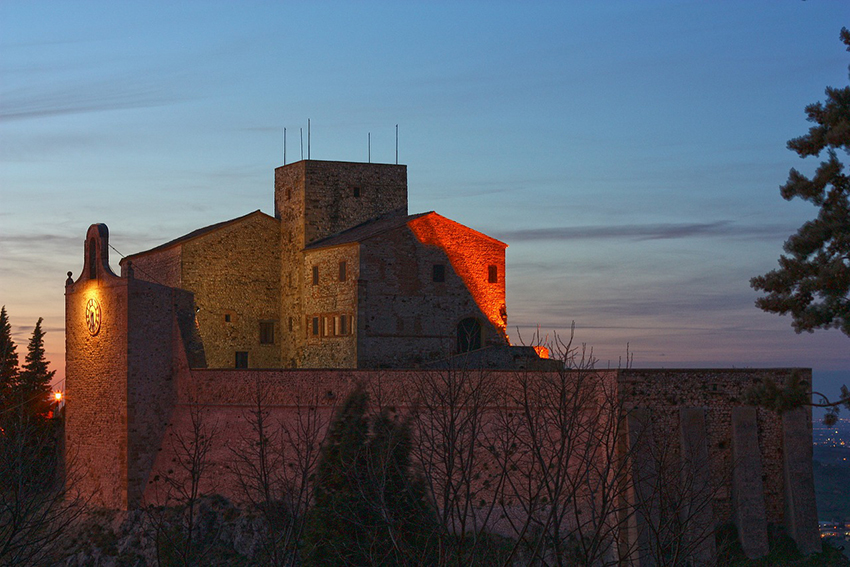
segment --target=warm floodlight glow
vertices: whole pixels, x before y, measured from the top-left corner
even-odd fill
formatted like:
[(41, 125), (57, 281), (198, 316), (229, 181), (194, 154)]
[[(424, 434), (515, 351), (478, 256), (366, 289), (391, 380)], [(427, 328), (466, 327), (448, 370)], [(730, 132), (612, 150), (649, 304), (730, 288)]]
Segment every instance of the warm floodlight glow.
[(57, 403), (62, 401), (63, 395), (61, 391), (57, 391), (55, 392), (54, 393), (54, 399)]
[[(446, 255), (454, 271), (461, 279), (475, 302), (493, 326), (501, 332), (507, 340), (506, 327), (507, 314), (505, 308), (504, 281), (499, 281), (498, 274), (504, 272), (504, 250), (507, 246), (501, 242), (432, 212), (409, 221), (408, 227), (421, 244), (439, 247)], [(489, 266), (497, 266), (495, 285), (490, 279)]]
[(547, 347), (538, 345), (533, 347), (539, 358), (546, 359), (550, 358), (550, 352)]
[(90, 334), (93, 336), (97, 335), (100, 329), (101, 321), (101, 310), (99, 302), (93, 298), (88, 300), (86, 307), (85, 318), (86, 325)]

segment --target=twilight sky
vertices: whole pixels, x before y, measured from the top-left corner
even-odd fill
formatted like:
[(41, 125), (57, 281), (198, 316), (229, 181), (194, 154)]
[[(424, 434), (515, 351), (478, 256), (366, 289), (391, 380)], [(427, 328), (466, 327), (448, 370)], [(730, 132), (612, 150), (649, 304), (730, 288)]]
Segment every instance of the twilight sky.
[(850, 12), (847, 1), (661, 2), (353, 2), (349, 3), (193, 2), (0, 2), (0, 303), (7, 305), (21, 358), (35, 319), (44, 316), (51, 364), (63, 375), (64, 273), (82, 269), (85, 228), (99, 221), (109, 225), (112, 245), (127, 256), (200, 227), (260, 209), (273, 215), (273, 168), (282, 164), (282, 129), (288, 128), (287, 161), (300, 159), (298, 130), (312, 122), (311, 158), (365, 162), (370, 131), (373, 162), (394, 162), (394, 125), (400, 129), (399, 162), (408, 165), (411, 213), (431, 210), (507, 242), (508, 313), (511, 337), (566, 330), (575, 319), (578, 340), (592, 347), (602, 366), (616, 364), (629, 342), (636, 366), (807, 366), (825, 375), (850, 370), (850, 342), (836, 330), (796, 336), (787, 319), (756, 310), (748, 279), (774, 268), (784, 239), (816, 211), (810, 204), (782, 201), (778, 189), (792, 166), (810, 173), (817, 160), (802, 160), (784, 147), (787, 140), (806, 132), (804, 105), (822, 99), (825, 85), (846, 86), (850, 58), (837, 37)]

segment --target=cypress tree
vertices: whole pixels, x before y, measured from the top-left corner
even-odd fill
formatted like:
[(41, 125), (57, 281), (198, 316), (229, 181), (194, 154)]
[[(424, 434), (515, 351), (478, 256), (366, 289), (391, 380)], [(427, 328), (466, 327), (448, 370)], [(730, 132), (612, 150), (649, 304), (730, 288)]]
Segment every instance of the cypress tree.
[(367, 527), (374, 523), (363, 493), (365, 488), (366, 454), (364, 450), (367, 441), (368, 427), (366, 415), (369, 396), (359, 387), (348, 396), (334, 418), (322, 448), (316, 474), (314, 492), (314, 502), (307, 516), (304, 538), (303, 565), (369, 565)]
[(8, 318), (7, 312), (4, 305), (0, 310), (0, 412), (7, 408), (11, 407), (12, 392), (16, 382), (18, 373), (18, 358), (16, 350), (16, 346), (11, 336), (11, 327)]
[(427, 564), (427, 537), (433, 533), (436, 525), (427, 503), (422, 483), (413, 478), (411, 471), (409, 426), (391, 418), (388, 411), (383, 411), (372, 419), (367, 418), (368, 394), (359, 387), (344, 402), (332, 424), (320, 455), (315, 482), (314, 503), (308, 514), (304, 538), (303, 564), (310, 566)]
[(24, 404), (25, 412), (28, 416), (37, 420), (45, 419), (50, 407), (51, 381), (56, 372), (48, 369), (48, 363), (45, 358), (44, 343), (44, 332), (41, 327), (43, 319), (39, 318), (34, 329), (27, 348), (27, 354), (17, 380), (15, 397)]

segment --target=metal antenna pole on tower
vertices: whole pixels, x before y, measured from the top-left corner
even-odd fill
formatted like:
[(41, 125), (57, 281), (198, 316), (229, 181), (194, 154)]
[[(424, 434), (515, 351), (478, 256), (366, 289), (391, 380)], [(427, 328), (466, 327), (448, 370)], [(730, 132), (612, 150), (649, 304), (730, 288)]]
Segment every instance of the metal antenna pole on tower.
[(395, 129), (395, 163), (397, 166), (398, 162), (398, 124), (396, 124)]
[(286, 165), (286, 129), (284, 126), (283, 131), (283, 165)]
[(300, 137), (301, 157), (302, 162), (304, 158), (303, 151), (303, 128), (300, 128)]
[(311, 134), (310, 123), (310, 119), (308, 119), (308, 154), (307, 159), (310, 160)]
[(368, 149), (368, 163), (371, 163), (371, 134), (369, 131), (368, 136), (368, 143), (367, 141)]

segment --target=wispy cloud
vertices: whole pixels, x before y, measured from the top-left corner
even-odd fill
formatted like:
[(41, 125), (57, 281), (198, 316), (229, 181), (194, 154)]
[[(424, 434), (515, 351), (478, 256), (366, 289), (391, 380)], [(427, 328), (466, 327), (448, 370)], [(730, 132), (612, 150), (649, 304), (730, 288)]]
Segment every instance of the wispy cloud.
[(3, 93), (3, 103), (0, 109), (0, 119), (5, 121), (31, 119), (52, 116), (98, 112), (114, 110), (161, 106), (186, 100), (187, 96), (176, 93), (172, 88), (164, 86), (165, 82), (136, 80), (118, 77), (114, 77), (107, 80), (95, 81), (88, 83), (74, 83), (48, 90), (36, 90), (28, 88), (21, 88), (11, 92)]
[(754, 226), (740, 225), (727, 220), (704, 223), (662, 223), (648, 224), (597, 226), (561, 227), (522, 229), (510, 231), (493, 231), (496, 237), (511, 242), (552, 240), (626, 239), (637, 240), (637, 241), (705, 237), (768, 238), (787, 237), (787, 228), (778, 226)]

